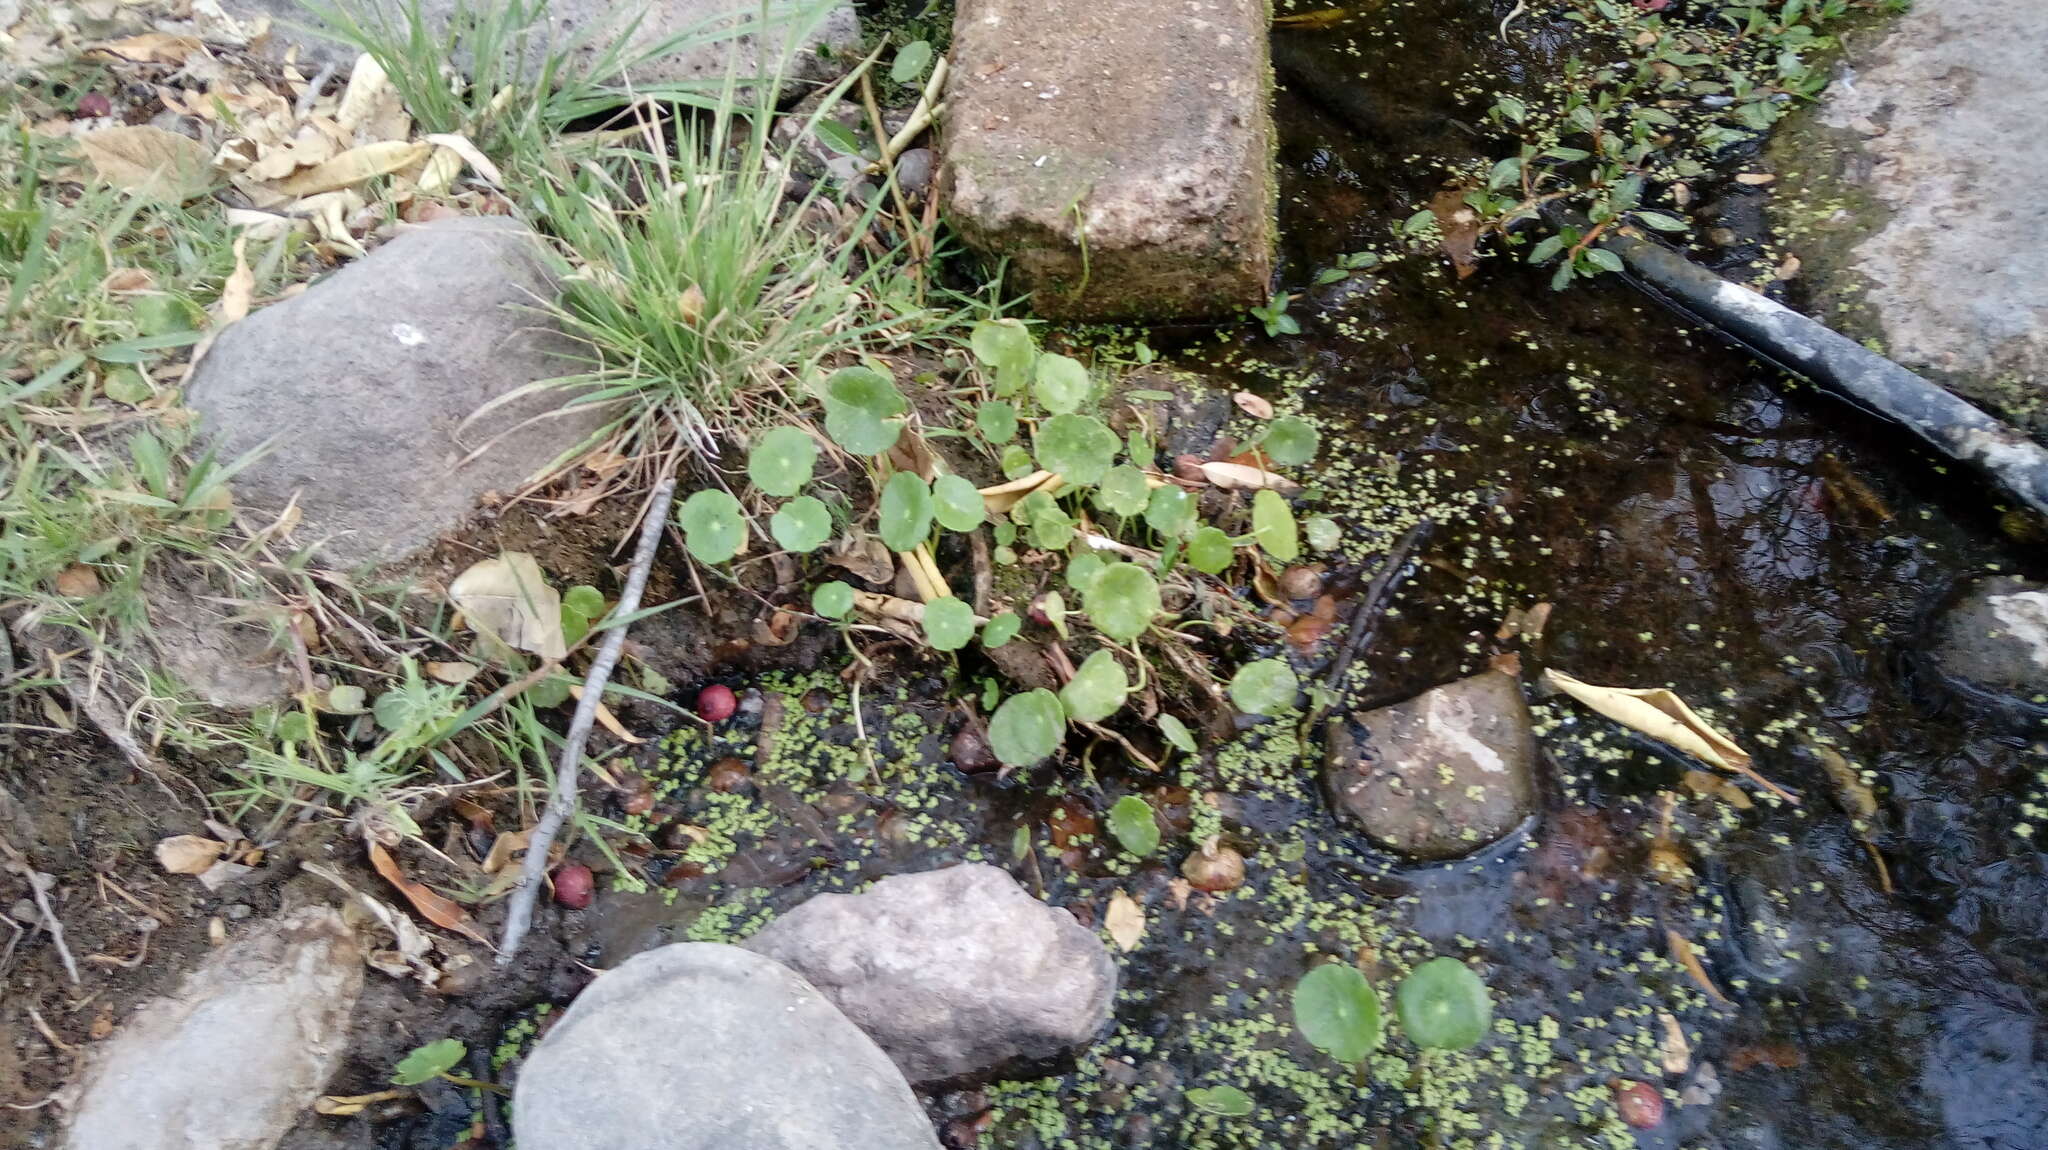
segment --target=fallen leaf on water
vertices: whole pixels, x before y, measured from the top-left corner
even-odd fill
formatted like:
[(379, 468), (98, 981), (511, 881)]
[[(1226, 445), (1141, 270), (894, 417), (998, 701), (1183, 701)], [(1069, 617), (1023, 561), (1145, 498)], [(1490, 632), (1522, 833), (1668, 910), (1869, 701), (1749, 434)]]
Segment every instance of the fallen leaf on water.
[(1809, 741), (1805, 744), (1820, 760), (1834, 788), (1838, 802), (1852, 818), (1852, 828), (1870, 856), (1877, 871), (1882, 891), (1889, 896), (1894, 890), (1887, 863), (1871, 835), (1872, 824), (1880, 809), (1874, 792), (1863, 780), (1859, 771), (1845, 758), (1831, 747)]
[(1120, 949), (1127, 952), (1135, 949), (1144, 934), (1146, 925), (1144, 912), (1137, 902), (1124, 892), (1118, 889), (1112, 896), (1105, 915), (1104, 926)]
[(1660, 1045), (1660, 1063), (1666, 1074), (1676, 1076), (1685, 1074), (1691, 1067), (1691, 1048), (1681, 1025), (1674, 1015), (1661, 1011), (1658, 1016), (1664, 1034)]
[(1224, 490), (1249, 490), (1270, 489), (1283, 492), (1297, 491), (1300, 485), (1285, 477), (1261, 468), (1233, 462), (1213, 461), (1198, 464), (1197, 468), (1210, 484)]
[(1721, 1005), (1732, 1005), (1710, 978), (1690, 941), (1673, 929), (1667, 928), (1667, 942), (1672, 956), (1712, 1000)]
[(328, 1116), (345, 1117), (354, 1116), (366, 1107), (375, 1103), (414, 1097), (416, 1091), (409, 1089), (394, 1089), (364, 1095), (350, 1096), (322, 1095), (314, 1101), (313, 1108), (316, 1113)]
[(1262, 397), (1247, 391), (1239, 391), (1233, 395), (1233, 401), (1242, 411), (1256, 419), (1264, 420), (1271, 419), (1275, 413), (1271, 402)]
[(1431, 200), (1429, 207), (1437, 221), (1441, 237), (1439, 246), (1452, 263), (1458, 279), (1467, 278), (1477, 270), (1476, 248), (1483, 226), (1478, 214), (1465, 201), (1465, 190), (1447, 187)]
[(1350, 14), (1345, 8), (1330, 8), (1320, 10), (1282, 15), (1274, 17), (1271, 22), (1275, 27), (1302, 28), (1317, 28), (1330, 26), (1343, 22)]
[(1743, 1046), (1729, 1053), (1726, 1063), (1731, 1072), (1740, 1073), (1758, 1066), (1766, 1066), (1778, 1069), (1789, 1069), (1801, 1066), (1804, 1062), (1803, 1054), (1795, 1047), (1787, 1043)]
[(1597, 686), (1552, 669), (1544, 671), (1544, 684), (1567, 694), (1606, 717), (1716, 767), (1742, 775), (1796, 806), (1798, 797), (1764, 778), (1751, 768), (1752, 757), (1736, 743), (1700, 718), (1673, 692), (1663, 688), (1637, 689)]
[(480, 561), (459, 574), (449, 587), (449, 596), (473, 629), (489, 635), (510, 646), (556, 660), (566, 656), (566, 644), (562, 630), (560, 593), (548, 583), (533, 556), (522, 552), (505, 552), (496, 558)]
[(1740, 173), (1735, 178), (1738, 183), (1749, 186), (1760, 186), (1767, 185), (1775, 181), (1775, 175), (1770, 173)]
[(176, 874), (197, 875), (211, 868), (226, 850), (227, 844), (210, 838), (194, 835), (178, 835), (159, 840), (154, 849), (156, 859), (167, 872)]
[(81, 136), (79, 146), (95, 175), (104, 183), (145, 199), (181, 203), (205, 193), (217, 183), (210, 152), (200, 143), (181, 134), (147, 125), (109, 127)]
[(1681, 785), (1697, 796), (1718, 798), (1741, 810), (1753, 809), (1754, 803), (1747, 793), (1731, 780), (1704, 771), (1687, 770), (1681, 778)]
[(405, 875), (396, 862), (381, 844), (371, 840), (367, 845), (370, 858), (376, 871), (401, 892), (419, 913), (438, 926), (461, 934), (487, 946), (487, 941), (472, 923), (467, 912), (457, 904)]

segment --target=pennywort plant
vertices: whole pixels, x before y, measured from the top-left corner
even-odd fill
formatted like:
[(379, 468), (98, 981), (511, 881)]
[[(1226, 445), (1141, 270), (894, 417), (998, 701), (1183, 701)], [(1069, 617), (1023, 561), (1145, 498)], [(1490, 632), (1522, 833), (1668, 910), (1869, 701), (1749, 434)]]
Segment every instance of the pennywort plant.
[[(1228, 470), (1234, 504), (1217, 522), (1206, 521), (1199, 497), (1212, 486), (1167, 476), (1157, 468), (1157, 448), (1142, 424), (1120, 435), (1103, 416), (1104, 382), (1079, 359), (1039, 348), (1028, 327), (1011, 318), (975, 323), (966, 340), (974, 362), (967, 387), (954, 389), (960, 426), (929, 425), (882, 360), (841, 365), (812, 388), (823, 428), (787, 423), (758, 432), (748, 444), (744, 488), (705, 487), (682, 500), (675, 517), (692, 559), (715, 567), (733, 561), (765, 531), (778, 549), (802, 556), (879, 549), (893, 556), (919, 594), (913, 601), (827, 579), (812, 591), (812, 611), (827, 619), (861, 618), (941, 654), (1002, 648), (1032, 627), (1078, 652), (1057, 690), (1040, 687), (987, 697), (989, 742), (998, 759), (1017, 767), (1055, 755), (1070, 724), (1105, 723), (1156, 680), (1155, 662), (1178, 655), (1177, 668), (1202, 666), (1184, 655), (1187, 637), (1176, 631), (1205, 582), (1237, 566), (1290, 561), (1300, 555), (1300, 536), (1279, 468), (1307, 464), (1319, 448), (1314, 427), (1292, 416), (1272, 420)], [(984, 532), (997, 580), (1048, 567), (1060, 574), (1055, 584), (980, 613), (957, 595), (937, 556), (958, 552), (947, 539)], [(1239, 669), (1227, 696), (1248, 713), (1279, 716), (1295, 706), (1299, 686), (1285, 661), (1259, 658)], [(1000, 481), (979, 486), (954, 470), (933, 443), (956, 439), (1001, 473)], [(817, 464), (827, 450), (847, 463), (852, 482), (822, 480)], [(1174, 747), (1194, 746), (1186, 725), (1173, 719)], [(1208, 593), (1209, 603), (1235, 604), (1228, 593)]]

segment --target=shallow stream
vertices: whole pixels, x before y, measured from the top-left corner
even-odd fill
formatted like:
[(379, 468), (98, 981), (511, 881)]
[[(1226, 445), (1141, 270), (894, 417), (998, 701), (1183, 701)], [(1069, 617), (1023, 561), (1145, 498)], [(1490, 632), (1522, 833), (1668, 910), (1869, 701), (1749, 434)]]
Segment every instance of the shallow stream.
[[(845, 690), (831, 676), (764, 684), (764, 706), (715, 745), (684, 732), (652, 771), (658, 801), (635, 825), (697, 827), (658, 832), (657, 891), (610, 899), (582, 958), (602, 967), (664, 940), (735, 938), (809, 895), (964, 859), (990, 859), (1092, 923), (1120, 890), (1144, 907), (1147, 932), (1124, 966), (1115, 1032), (1046, 1079), (943, 1095), (935, 1109), (949, 1145), (1030, 1148), (1570, 1145), (2020, 1150), (2048, 1143), (2048, 864), (2021, 806), (2048, 804), (2048, 762), (2038, 717), (1991, 713), (1942, 689), (1920, 657), (1927, 617), (1964, 582), (1991, 571), (2042, 577), (2048, 557), (2003, 535), (1993, 494), (1862, 415), (1760, 368), (1610, 279), (1553, 294), (1546, 274), (1496, 260), (1462, 282), (1439, 260), (1397, 256), (1331, 285), (1311, 282), (1350, 251), (1393, 252), (1390, 231), (1436, 189), (1411, 158), (1475, 147), (1469, 99), (1438, 79), (1475, 69), (1535, 84), (1558, 60), (1511, 56), (1482, 5), (1426, 0), (1383, 8), (1344, 33), (1295, 32), (1284, 56), (1356, 78), (1359, 104), (1344, 115), (1287, 91), (1279, 104), (1288, 286), (1303, 335), (1155, 335), (1178, 364), (1228, 378), (1322, 422), (1321, 506), (1347, 527), (1333, 588), (1356, 588), (1392, 540), (1425, 515), (1436, 525), (1354, 682), (1353, 706), (1375, 706), (1482, 669), (1497, 651), (1521, 652), (1542, 737), (1544, 810), (1530, 831), (1475, 859), (1433, 868), (1402, 867), (1332, 819), (1314, 781), (1321, 751), (1269, 722), (1207, 759), (1147, 775), (1103, 745), (1090, 759), (999, 780), (948, 766), (945, 685), (905, 664), (868, 686), (860, 722), (877, 750), (863, 759)], [(1291, 1025), (1288, 992), (1321, 954), (1357, 963), (1388, 993), (1402, 970), (1436, 953), (1472, 959), (1494, 993), (1498, 1032), (1469, 1053), (1424, 1055), (1395, 1036), (1356, 1076), (1307, 1046)], [(1545, 665), (1600, 684), (1671, 687), (1755, 753), (1757, 771), (1801, 796), (1797, 806), (1702, 781), (1693, 764), (1533, 685)], [(1217, 900), (1172, 886), (1191, 841), (1219, 829), (1249, 857), (1249, 884)], [(1095, 822), (1119, 795), (1149, 795), (1175, 830), (1158, 858), (1133, 866)], [(1872, 784), (1879, 808), (1865, 835), (1852, 825), (1820, 756), (1836, 752)], [(1615, 1080), (1653, 1083), (1668, 1103), (1661, 1126), (1633, 1131), (1616, 1115)], [(1545, 601), (1555, 606), (1539, 643), (1495, 640), (1504, 614)], [(1248, 1117), (1200, 1113), (1185, 1089), (1237, 1085), (1258, 1104)], [(1652, 874), (1650, 850), (1661, 839), (1677, 850), (1686, 875)], [(1711, 988), (1674, 960), (1674, 935), (1695, 951)], [(1304, 676), (1328, 664), (1328, 642), (1299, 655)]]

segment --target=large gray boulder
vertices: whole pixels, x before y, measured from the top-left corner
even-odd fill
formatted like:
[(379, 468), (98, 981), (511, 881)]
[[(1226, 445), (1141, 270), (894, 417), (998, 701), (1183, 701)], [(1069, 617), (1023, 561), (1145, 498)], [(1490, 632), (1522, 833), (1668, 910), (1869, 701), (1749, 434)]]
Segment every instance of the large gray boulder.
[(1032, 292), (1031, 307), (1041, 315), (1074, 321), (1230, 314), (1265, 301), (1273, 265), (1276, 203), (1268, 35), (1269, 6), (1261, 0), (1192, 0), (1171, 6), (1091, 0), (958, 0), (941, 180), (950, 183), (949, 215), (969, 245), (1009, 260), (1015, 288)]
[[(570, 47), (569, 68), (596, 81), (624, 81), (641, 90), (651, 85), (693, 83), (714, 95), (730, 70), (738, 78), (768, 77), (781, 67), (786, 84), (827, 83), (843, 74), (859, 55), (860, 31), (858, 16), (849, 0), (692, 0), (648, 0), (618, 4), (597, 0), (552, 0), (530, 32), (528, 70), (537, 72), (541, 53), (549, 46)], [(358, 50), (327, 31), (324, 22), (300, 0), (226, 0), (225, 9), (270, 17), (276, 45), (297, 45), (300, 58), (315, 67), (331, 64), (346, 68)], [(478, 12), (504, 0), (417, 0), (423, 22), (433, 36), (443, 36), (461, 2)], [(604, 48), (630, 32), (618, 62), (630, 65), (621, 77), (603, 74)], [(387, 19), (401, 20), (405, 5), (387, 0), (380, 6)]]
[(1115, 963), (1097, 936), (1066, 912), (1030, 896), (1008, 873), (986, 864), (968, 864), (930, 872), (885, 878), (863, 895), (818, 895), (767, 926), (744, 945), (802, 973), (882, 1046), (914, 1083), (936, 1082), (982, 1075), (1071, 1053), (1091, 1042), (1109, 1020), (1118, 981)]
[(936, 1150), (939, 1144), (919, 1103), (889, 1058), (810, 983), (774, 961), (732, 946), (684, 942), (643, 952), (595, 980), (539, 1043), (520, 1071), (513, 1101), (513, 1128), (520, 1147), (530, 1150)]
[(1535, 811), (1534, 771), (1538, 753), (1530, 715), (1514, 676), (1492, 670), (1427, 691), (1409, 701), (1331, 722), (1325, 779), (1338, 811), (1381, 845), (1417, 860), (1441, 860), (1468, 854), (1509, 834)]
[(552, 417), (562, 393), (526, 397), (465, 428), (462, 423), (486, 403), (525, 385), (574, 372), (568, 341), (540, 309), (556, 290), (530, 232), (508, 219), (476, 218), (442, 221), (408, 231), (297, 296), (272, 305), (225, 329), (193, 374), (186, 397), (224, 461), (272, 444), (270, 452), (231, 481), (237, 503), (274, 514), (298, 497), (300, 540), (323, 540), (327, 560), (344, 565), (401, 559), (462, 524), (488, 492), (514, 493), (536, 472), (587, 437), (603, 421), (600, 409), (590, 406)]
[(1824, 111), (1829, 124), (1857, 133), (1872, 163), (1856, 184), (1881, 202), (1890, 218), (1855, 250), (1855, 272), (1879, 314), (1889, 354), (1912, 365), (1958, 374), (1964, 388), (2025, 415), (2039, 407), (2038, 390), (2048, 379), (2048, 198), (2012, 193), (2048, 178), (2048, 132), (2041, 131), (2042, 108), (2048, 105), (2048, 5), (2000, 0), (1945, 0), (1914, 5), (1882, 39), (1860, 38), (1854, 69), (1831, 88)]
[(77, 1086), (65, 1145), (72, 1150), (269, 1150), (300, 1118), (344, 1059), (353, 1009), (364, 982), (364, 959), (338, 913), (325, 907), (301, 909), (254, 930), (214, 954), (171, 996), (147, 1004), (92, 1053)]

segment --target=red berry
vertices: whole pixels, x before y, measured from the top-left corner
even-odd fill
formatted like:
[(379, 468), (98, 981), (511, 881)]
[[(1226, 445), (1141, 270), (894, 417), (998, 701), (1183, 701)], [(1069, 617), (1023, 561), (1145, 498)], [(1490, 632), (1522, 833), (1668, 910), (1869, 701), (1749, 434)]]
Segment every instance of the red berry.
[(1644, 1130), (1655, 1128), (1663, 1122), (1665, 1105), (1662, 1095), (1652, 1084), (1634, 1081), (1617, 1081), (1614, 1086), (1617, 1109), (1622, 1120), (1633, 1128)]
[(76, 105), (76, 114), (78, 118), (97, 118), (109, 116), (112, 112), (110, 97), (98, 92), (88, 92), (81, 96)]
[(737, 709), (737, 700), (733, 691), (724, 685), (714, 684), (702, 689), (697, 698), (696, 707), (698, 716), (707, 722), (721, 722), (731, 717)]
[(589, 867), (574, 862), (558, 867), (553, 876), (554, 896), (559, 905), (572, 909), (585, 909), (592, 903), (595, 877)]

